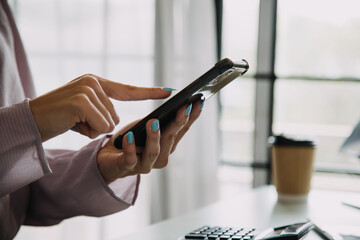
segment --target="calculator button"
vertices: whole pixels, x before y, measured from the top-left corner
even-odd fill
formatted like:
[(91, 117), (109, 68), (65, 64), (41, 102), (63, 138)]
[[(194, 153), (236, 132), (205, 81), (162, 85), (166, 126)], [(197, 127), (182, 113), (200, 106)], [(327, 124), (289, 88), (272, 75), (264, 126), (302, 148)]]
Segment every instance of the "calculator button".
[(244, 238), (241, 236), (234, 236), (233, 235), (232, 240), (240, 240)]
[(218, 239), (218, 235), (209, 235), (208, 238), (210, 240), (214, 240)]
[(242, 240), (250, 240), (254, 238), (251, 236), (244, 236), (246, 237), (242, 238)]
[(231, 236), (220, 236), (220, 240), (227, 240), (231, 238)]
[(207, 235), (199, 234), (187, 234), (186, 236), (185, 234), (185, 239), (204, 239), (208, 236)]
[(224, 233), (223, 236), (231, 236), (235, 234), (230, 233), (226, 232), (228, 233)]
[(238, 232), (237, 231), (236, 235), (244, 235), (248, 234), (248, 231), (244, 230), (242, 230)]

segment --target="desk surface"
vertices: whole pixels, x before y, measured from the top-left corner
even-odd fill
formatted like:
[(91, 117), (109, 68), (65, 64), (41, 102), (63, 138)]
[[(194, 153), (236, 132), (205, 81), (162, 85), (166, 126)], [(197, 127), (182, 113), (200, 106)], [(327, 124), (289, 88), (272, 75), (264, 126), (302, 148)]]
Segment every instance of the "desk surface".
[(355, 201), (360, 203), (360, 193), (330, 191), (318, 190), (312, 190), (307, 201), (300, 203), (282, 203), (277, 201), (277, 195), (274, 187), (270, 186), (266, 186), (245, 192), (238, 197), (225, 201), (218, 202), (182, 216), (157, 223), (143, 229), (139, 229), (136, 233), (126, 236), (120, 239), (133, 240), (143, 239), (152, 240), (166, 240), (177, 239), (184, 234), (204, 225), (242, 227), (255, 227), (260, 229), (275, 226), (279, 226), (297, 222), (305, 221), (309, 219), (326, 224), (344, 226), (360, 226), (360, 210), (349, 207), (342, 204), (343, 201)]

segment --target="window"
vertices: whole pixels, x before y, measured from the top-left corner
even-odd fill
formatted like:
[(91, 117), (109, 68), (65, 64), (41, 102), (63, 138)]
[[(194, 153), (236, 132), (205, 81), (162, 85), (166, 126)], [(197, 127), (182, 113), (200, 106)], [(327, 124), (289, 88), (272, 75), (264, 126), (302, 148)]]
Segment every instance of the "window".
[[(337, 152), (342, 144), (360, 118), (358, 107), (360, 96), (359, 39), (360, 16), (356, 10), (360, 7), (358, 1), (348, 0), (339, 3), (335, 1), (287, 1), (283, 0), (273, 1), (274, 9), (271, 13), (274, 17), (276, 26), (273, 31), (269, 28), (262, 28), (260, 20), (264, 14), (259, 9), (262, 4), (270, 4), (265, 1), (241, 1), (223, 0), (223, 11), (222, 56), (248, 59), (251, 71), (227, 88), (222, 91), (220, 100), (221, 112), (220, 132), (222, 137), (221, 161), (226, 166), (256, 167), (254, 153), (259, 150), (259, 146), (255, 146), (254, 136), (284, 133), (293, 136), (311, 137), (318, 142), (315, 167), (317, 171), (313, 180), (314, 186), (360, 190), (360, 179), (357, 175), (360, 174), (360, 160)], [(270, 70), (267, 81), (271, 82), (273, 77), (273, 87), (269, 84), (270, 104), (267, 122), (271, 125), (271, 132), (260, 133), (266, 129), (257, 129), (254, 116), (257, 107), (256, 102), (263, 97), (255, 89), (257, 84), (255, 77), (259, 78), (261, 73), (256, 71), (258, 63), (264, 59), (257, 59), (259, 33), (273, 36), (273, 57), (274, 65)], [(352, 173), (356, 176), (350, 175), (344, 173)], [(264, 144), (261, 148), (267, 148)], [(266, 167), (266, 164), (259, 167)]]
[[(360, 6), (359, 1), (347, 0), (340, 3), (333, 1), (297, 1), (290, 3), (286, 1), (278, 0), (277, 38), (276, 53), (276, 65), (275, 69), (278, 79), (275, 84), (274, 115), (273, 131), (277, 134), (282, 132), (294, 135), (305, 135), (318, 140), (318, 146), (315, 167), (322, 172), (339, 172), (360, 173), (360, 163), (358, 159), (339, 153), (339, 149), (345, 138), (349, 136), (354, 126), (360, 119), (360, 113), (357, 109), (360, 101), (360, 71), (358, 64), (360, 60), (358, 43), (360, 38), (360, 34), (357, 30), (360, 25), (360, 17), (356, 11)], [(353, 184), (348, 183), (359, 191), (359, 184)], [(325, 174), (317, 174), (315, 180)], [(360, 179), (355, 179), (358, 183)]]

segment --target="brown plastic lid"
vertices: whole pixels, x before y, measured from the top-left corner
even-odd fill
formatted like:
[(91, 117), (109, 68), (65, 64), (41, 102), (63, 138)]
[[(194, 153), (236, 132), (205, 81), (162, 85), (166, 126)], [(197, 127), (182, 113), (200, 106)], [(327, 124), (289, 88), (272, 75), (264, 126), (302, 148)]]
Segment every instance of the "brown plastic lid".
[(282, 135), (279, 135), (275, 136), (270, 136), (268, 140), (270, 145), (275, 146), (300, 146), (298, 147), (304, 146), (308, 146), (315, 147), (316, 145), (315, 141), (311, 139), (298, 138), (290, 137)]

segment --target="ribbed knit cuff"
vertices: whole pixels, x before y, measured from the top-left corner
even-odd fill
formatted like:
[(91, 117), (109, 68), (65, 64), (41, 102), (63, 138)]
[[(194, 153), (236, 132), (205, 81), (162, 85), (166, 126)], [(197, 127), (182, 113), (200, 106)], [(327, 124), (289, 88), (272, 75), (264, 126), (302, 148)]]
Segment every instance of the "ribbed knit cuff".
[(29, 98), (21, 102), (8, 107), (4, 107), (0, 108), (0, 157), (1, 161), (0, 176), (2, 176), (2, 182), (0, 182), (0, 186), (3, 187), (4, 193), (13, 191), (34, 181), (51, 172), (50, 168), (46, 159), (40, 135), (30, 109), (29, 102)]

